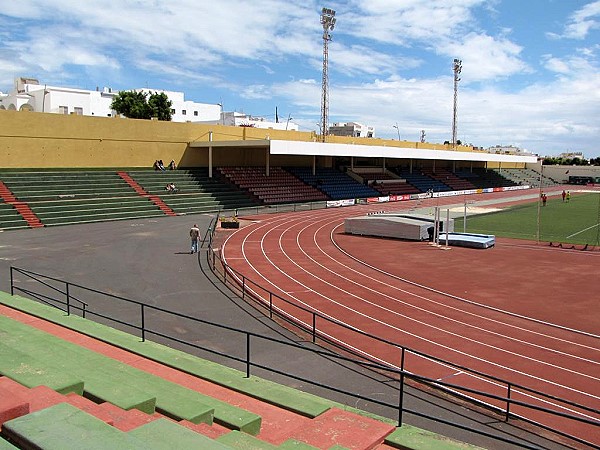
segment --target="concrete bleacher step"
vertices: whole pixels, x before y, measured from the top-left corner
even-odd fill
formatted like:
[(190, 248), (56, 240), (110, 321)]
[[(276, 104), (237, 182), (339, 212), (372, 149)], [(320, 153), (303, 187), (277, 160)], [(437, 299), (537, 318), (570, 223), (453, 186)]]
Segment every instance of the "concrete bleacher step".
[(59, 403), (68, 403), (86, 412), (111, 425), (113, 424), (113, 417), (97, 404), (75, 393), (71, 393), (64, 395), (57, 392), (46, 386), (38, 386), (33, 388), (29, 388), (18, 383), (6, 377), (0, 377), (0, 392), (3, 389), (9, 392), (12, 397), (17, 400), (24, 401), (27, 405), (27, 413), (37, 411)]
[(310, 424), (304, 428), (296, 432), (290, 437), (318, 448), (329, 448), (334, 445), (339, 445), (357, 450), (368, 450), (384, 442), (386, 437), (396, 430), (395, 426), (378, 421), (374, 419), (336, 408), (332, 408), (326, 412), (312, 420)]
[(79, 450), (84, 448), (88, 450), (96, 450), (125, 448), (133, 450), (152, 449), (151, 442), (146, 442), (134, 436), (122, 431), (67, 403), (60, 403), (44, 409), (4, 422), (1, 433), (18, 447), (30, 449), (59, 450)]
[(37, 359), (4, 344), (4, 340), (0, 344), (0, 374), (11, 378), (28, 387), (33, 387), (41, 385), (46, 385), (57, 391), (62, 393), (75, 392), (81, 394), (83, 390), (84, 383), (82, 379), (49, 363), (44, 363)]
[(155, 398), (156, 410), (169, 417), (188, 420), (195, 423), (203, 422), (212, 423), (214, 414), (217, 422), (232, 429), (238, 429), (251, 434), (257, 434), (260, 430), (261, 416), (208, 396), (165, 379), (59, 338), (50, 334), (8, 318), (0, 316), (0, 325), (11, 330), (11, 335), (7, 337), (7, 344), (11, 344), (42, 360), (53, 361), (61, 368), (76, 374), (86, 381), (85, 394), (92, 399), (108, 401), (124, 409), (136, 408), (152, 414), (154, 405), (151, 401)]
[[(29, 404), (26, 399), (14, 392), (8, 389), (4, 386), (0, 385), (0, 430), (3, 423), (9, 420), (28, 414), (30, 411)], [(0, 377), (1, 380), (6, 377)]]
[(289, 439), (283, 443), (278, 446), (278, 450), (319, 450), (318, 448), (313, 446), (294, 439)]
[(248, 450), (277, 450), (278, 446), (261, 440), (248, 434), (237, 431), (232, 431), (217, 438), (216, 441), (224, 445), (233, 449)]
[(217, 423), (214, 423), (211, 425), (204, 423), (195, 424), (186, 420), (183, 420), (177, 423), (193, 431), (214, 439), (225, 434), (230, 432), (230, 429)]
[(19, 449), (10, 443), (0, 436), (0, 450), (19, 450)]
[(125, 410), (108, 402), (105, 402), (98, 404), (98, 409), (102, 411), (109, 416), (113, 426), (122, 431), (129, 431), (140, 426), (163, 417), (165, 417), (158, 413), (148, 414), (136, 409)]
[(151, 442), (152, 449), (170, 450), (177, 449), (230, 450), (230, 447), (199, 433), (193, 431), (179, 424), (163, 418), (143, 425), (128, 432), (128, 434), (135, 437), (144, 442)]

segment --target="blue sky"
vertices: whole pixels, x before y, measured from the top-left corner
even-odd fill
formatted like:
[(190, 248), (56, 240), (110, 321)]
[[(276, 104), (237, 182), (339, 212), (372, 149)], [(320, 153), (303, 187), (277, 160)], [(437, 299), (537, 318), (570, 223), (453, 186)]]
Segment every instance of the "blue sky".
[(458, 102), (458, 139), (477, 146), (514, 145), (542, 155), (554, 155), (567, 151), (582, 151), (586, 157), (600, 157), (600, 0), (359, 0), (337, 1), (229, 0), (209, 1), (187, 0), (4, 0), (0, 12), (0, 91), (9, 92), (17, 76), (35, 77), (45, 84), (92, 89), (108, 86), (118, 90), (145, 87), (185, 92), (186, 100), (223, 104), (226, 111), (234, 110), (274, 119), (277, 106), (281, 120), (290, 116), (305, 131), (316, 130), (319, 122), (322, 60), (322, 29), (319, 18), (322, 6), (336, 10), (337, 21), (329, 48), (330, 122), (354, 121), (375, 127), (377, 137), (416, 140), (425, 129), (426, 141), (440, 143), (451, 138), (453, 95), (452, 60), (456, 58), (463, 60)]

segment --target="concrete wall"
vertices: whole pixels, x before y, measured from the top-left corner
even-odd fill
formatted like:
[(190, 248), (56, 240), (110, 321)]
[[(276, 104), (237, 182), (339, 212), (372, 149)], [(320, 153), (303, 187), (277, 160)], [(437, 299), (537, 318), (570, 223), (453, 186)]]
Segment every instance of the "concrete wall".
[[(151, 167), (155, 160), (160, 159), (166, 164), (172, 159), (181, 167), (206, 167), (208, 163), (208, 151), (204, 148), (188, 148), (189, 142), (208, 142), (212, 131), (212, 141), (259, 140), (275, 140), (317, 142), (318, 136), (313, 132), (304, 132), (190, 123), (181, 123), (115, 118), (10, 111), (0, 110), (0, 162), (2, 168), (86, 168)], [(266, 160), (265, 149), (227, 147), (214, 149), (213, 162), (214, 166), (229, 165), (264, 165)], [(430, 149), (449, 150), (448, 146), (404, 141), (328, 136), (327, 143), (337, 143), (388, 147), (388, 151), (392, 148), (419, 149), (426, 146)], [(271, 165), (312, 165), (312, 154), (295, 156), (271, 155)], [(330, 166), (333, 160), (331, 156), (317, 158), (319, 166)], [(462, 146), (456, 151), (466, 151), (471, 148)], [(413, 152), (413, 158), (419, 158), (419, 152)]]

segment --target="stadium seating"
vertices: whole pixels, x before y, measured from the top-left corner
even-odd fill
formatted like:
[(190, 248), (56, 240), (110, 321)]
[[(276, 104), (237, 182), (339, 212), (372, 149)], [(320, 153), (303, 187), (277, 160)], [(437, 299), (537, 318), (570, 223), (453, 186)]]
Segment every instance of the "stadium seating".
[[(247, 193), (225, 180), (219, 179), (216, 169), (213, 178), (209, 178), (208, 168), (198, 168), (196, 169), (181, 169), (163, 172), (144, 170), (132, 170), (127, 173), (150, 194), (159, 196), (163, 202), (178, 214), (187, 214), (211, 212), (223, 210), (231, 210), (258, 206), (259, 202)], [(174, 183), (177, 189), (176, 193), (168, 192), (165, 188), (168, 183)]]
[(444, 168), (436, 168), (435, 171), (431, 168), (423, 169), (423, 173), (431, 178), (439, 181), (443, 183), (451, 188), (451, 190), (466, 190), (475, 189), (475, 185), (466, 179), (461, 178), (456, 174)]
[(452, 189), (447, 185), (424, 174), (419, 170), (415, 170), (411, 172), (405, 169), (397, 168), (393, 170), (401, 179), (405, 179), (406, 182), (417, 188), (422, 193), (432, 190), (436, 192), (448, 191)]
[(324, 201), (329, 199), (324, 193), (313, 187), (303, 182), (298, 178), (280, 167), (274, 167), (270, 168), (268, 177), (265, 173), (265, 167), (219, 167), (219, 171), (221, 175), (240, 188), (248, 192), (262, 203), (268, 205), (275, 204), (318, 201)]
[(312, 173), (312, 168), (306, 167), (287, 167), (286, 170), (290, 172), (307, 184), (315, 187), (327, 195), (330, 199), (334, 200), (375, 197), (380, 196), (379, 192), (353, 178), (347, 174), (332, 168), (315, 168), (315, 174)]

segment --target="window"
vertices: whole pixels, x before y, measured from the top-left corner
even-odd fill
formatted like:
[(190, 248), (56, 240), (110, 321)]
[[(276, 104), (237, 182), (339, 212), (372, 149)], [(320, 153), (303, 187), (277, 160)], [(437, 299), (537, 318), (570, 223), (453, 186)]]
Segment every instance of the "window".
[(186, 110), (182, 110), (182, 115), (186, 115)]
[(81, 107), (74, 107), (74, 114), (77, 115), (83, 115), (83, 108)]
[(68, 108), (68, 106), (59, 106), (59, 114), (67, 114), (69, 113)]
[(198, 116), (198, 111), (194, 111), (194, 116)]
[(173, 116), (176, 112), (176, 110), (175, 109), (171, 109), (171, 114), (173, 114)]

